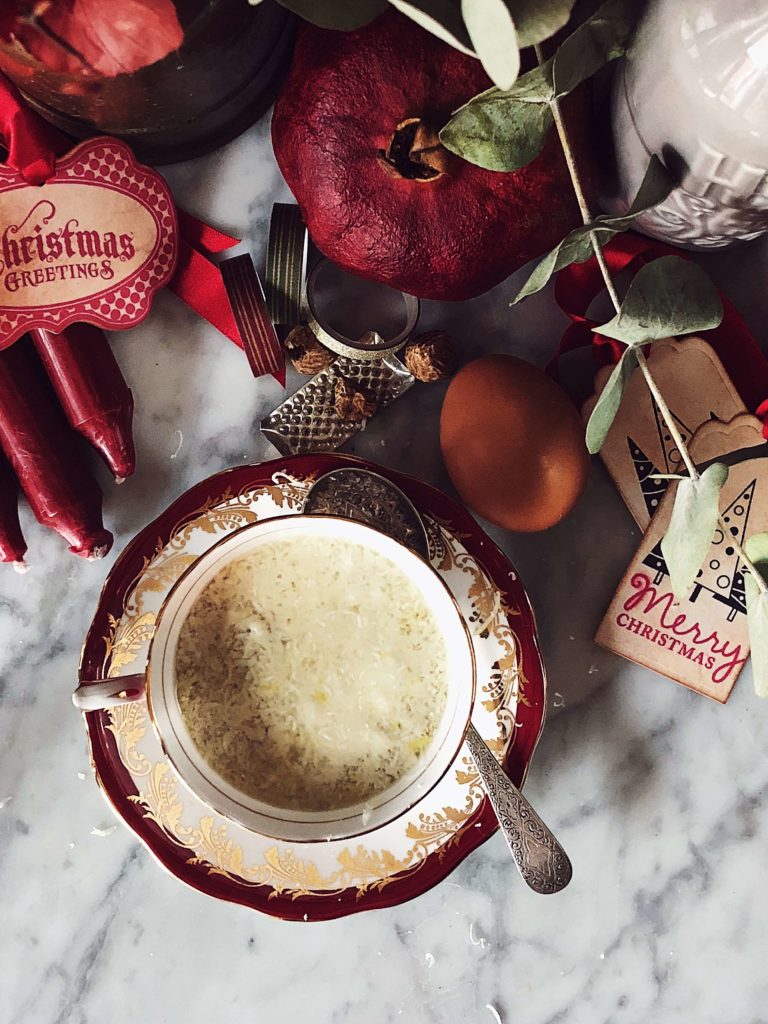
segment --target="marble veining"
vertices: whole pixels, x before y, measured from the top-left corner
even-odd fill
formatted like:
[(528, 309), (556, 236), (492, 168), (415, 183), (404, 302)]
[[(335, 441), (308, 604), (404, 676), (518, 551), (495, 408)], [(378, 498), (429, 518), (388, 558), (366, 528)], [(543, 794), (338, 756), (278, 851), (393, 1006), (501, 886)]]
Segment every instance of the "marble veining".
[[(25, 516), (32, 567), (28, 575), (0, 572), (0, 1020), (5, 1024), (99, 1024), (140, 1020), (145, 1024), (311, 1020), (313, 1024), (603, 1024), (766, 1024), (768, 1020), (768, 906), (764, 882), (768, 834), (768, 706), (753, 698), (749, 669), (724, 708), (595, 648), (590, 638), (640, 536), (603, 470), (596, 464), (585, 500), (564, 524), (538, 537), (491, 532), (513, 559), (534, 600), (550, 682), (550, 717), (525, 790), (562, 840), (574, 864), (573, 884), (559, 896), (541, 898), (523, 888), (500, 836), (476, 852), (445, 882), (410, 904), (326, 924), (284, 924), (187, 890), (160, 868), (111, 813), (90, 776), (83, 728), (70, 702), (79, 650), (109, 563), (80, 563)], [(146, 324), (114, 340), (118, 357), (136, 394), (139, 471), (119, 489), (99, 467), (117, 550), (180, 492), (206, 474), (275, 454), (258, 433), (258, 421), (280, 401), (281, 389), (272, 379), (253, 382), (240, 352), (171, 296), (162, 294)], [(271, 203), (289, 197), (270, 152), (266, 120), (224, 150), (166, 172), (180, 204), (243, 238), (261, 263)], [(544, 364), (564, 326), (548, 291), (511, 310), (514, 280), (461, 307), (424, 303), (421, 327), (450, 325), (466, 359), (482, 351), (512, 351)], [(446, 486), (436, 434), (442, 386), (418, 386), (369, 425), (347, 449)], [(767, 245), (756, 244), (705, 259), (765, 345)]]

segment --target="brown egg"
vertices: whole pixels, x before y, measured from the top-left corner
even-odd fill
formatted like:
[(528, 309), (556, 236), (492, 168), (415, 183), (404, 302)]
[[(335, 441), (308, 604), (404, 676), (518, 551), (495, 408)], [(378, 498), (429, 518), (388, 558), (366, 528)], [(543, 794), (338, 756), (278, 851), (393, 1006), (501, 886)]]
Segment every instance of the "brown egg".
[(543, 530), (561, 521), (575, 505), (585, 486), (590, 464), (580, 415), (564, 391), (536, 366), (516, 357), (491, 354), (471, 362), (454, 377), (446, 393), (441, 413), (440, 438), (445, 465), (452, 481), (467, 506), (491, 522), (510, 530), (527, 532)]

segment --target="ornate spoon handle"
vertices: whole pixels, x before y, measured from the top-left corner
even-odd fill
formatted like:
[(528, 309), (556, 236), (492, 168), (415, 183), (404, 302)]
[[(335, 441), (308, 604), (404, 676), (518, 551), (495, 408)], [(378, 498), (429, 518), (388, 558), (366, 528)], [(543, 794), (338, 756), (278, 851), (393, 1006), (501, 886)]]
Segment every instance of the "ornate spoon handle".
[(572, 867), (569, 858), (552, 833), (522, 794), (502, 770), (498, 762), (471, 722), (466, 733), (466, 740), (484, 784), (485, 789), (511, 852), (524, 881), (535, 891), (542, 894), (555, 893), (566, 887), (572, 876)]

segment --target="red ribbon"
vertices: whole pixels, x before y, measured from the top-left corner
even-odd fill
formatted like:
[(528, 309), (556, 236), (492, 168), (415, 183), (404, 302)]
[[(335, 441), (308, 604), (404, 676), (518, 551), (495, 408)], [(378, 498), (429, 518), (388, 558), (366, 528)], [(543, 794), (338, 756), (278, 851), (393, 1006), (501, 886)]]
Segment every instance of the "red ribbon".
[[(587, 317), (588, 307), (605, 286), (596, 257), (583, 263), (569, 265), (558, 274), (555, 285), (555, 300), (572, 322), (562, 337), (555, 355), (546, 369), (557, 379), (559, 358), (567, 352), (591, 346), (597, 361), (602, 365), (618, 363), (625, 348), (622, 342), (598, 334), (598, 321)], [(763, 435), (768, 438), (768, 362), (743, 319), (731, 302), (721, 292), (723, 319), (719, 327), (700, 333), (713, 347), (747, 407), (764, 421)], [(614, 237), (603, 249), (609, 270), (615, 275), (624, 270), (636, 271), (644, 264), (663, 255), (677, 255), (690, 260), (690, 255), (672, 246), (629, 232)]]
[[(208, 225), (182, 210), (177, 209), (180, 235), (177, 268), (168, 286), (180, 298), (200, 315), (241, 348), (243, 344), (218, 267), (209, 257), (237, 245), (240, 240)], [(0, 75), (0, 136), (7, 150), (7, 163), (19, 172), (29, 184), (41, 185), (54, 173), (56, 158), (71, 148), (71, 141), (28, 108), (14, 86)]]
[(206, 254), (216, 254), (236, 245), (239, 240), (215, 229), (182, 210), (177, 208), (180, 236), (179, 254), (176, 271), (168, 286), (183, 301), (242, 349), (243, 344), (218, 267)]
[(0, 75), (0, 136), (7, 151), (7, 162), (21, 174), (25, 181), (33, 185), (42, 185), (54, 172), (56, 153), (61, 151), (64, 137), (40, 118), (28, 110), (14, 86)]

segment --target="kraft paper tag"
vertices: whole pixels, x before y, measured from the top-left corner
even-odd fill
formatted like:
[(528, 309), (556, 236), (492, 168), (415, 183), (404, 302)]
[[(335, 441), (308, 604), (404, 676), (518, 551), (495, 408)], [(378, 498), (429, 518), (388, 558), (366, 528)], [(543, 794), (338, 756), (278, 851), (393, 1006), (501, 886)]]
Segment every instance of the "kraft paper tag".
[[(681, 472), (680, 455), (667, 430), (639, 367), (634, 371), (600, 455), (632, 515), (643, 529), (648, 525), (670, 482), (653, 475)], [(657, 382), (674, 415), (686, 444), (702, 424), (712, 419), (727, 422), (747, 410), (713, 348), (701, 338), (691, 337), (681, 341), (670, 339), (657, 342), (651, 347), (648, 361)], [(613, 368), (604, 366), (595, 377), (595, 395), (585, 403), (582, 412), (587, 420)]]
[(178, 238), (176, 211), (168, 185), (155, 171), (136, 162), (130, 147), (113, 139), (97, 138), (80, 144), (56, 163), (54, 175), (42, 186), (30, 185), (11, 167), (0, 166), (0, 349), (33, 327), (59, 332), (74, 322), (86, 321), (111, 330), (125, 329), (136, 325), (148, 315), (155, 292), (167, 283), (176, 267)]
[(696, 463), (701, 465), (735, 451), (756, 447), (756, 457), (732, 466), (721, 495), (720, 510), (726, 530), (717, 530), (704, 565), (684, 602), (675, 600), (660, 545), (671, 515), (677, 483), (673, 480), (616, 593), (595, 637), (598, 644), (628, 659), (679, 682), (724, 704), (749, 654), (743, 566), (730, 542), (732, 536), (742, 543), (747, 536), (768, 530), (768, 449), (762, 436), (762, 424), (754, 417), (744, 413), (725, 425), (711, 420), (698, 429), (689, 446)]

